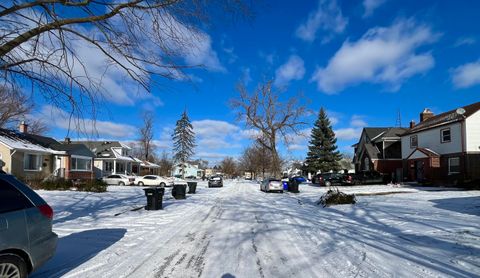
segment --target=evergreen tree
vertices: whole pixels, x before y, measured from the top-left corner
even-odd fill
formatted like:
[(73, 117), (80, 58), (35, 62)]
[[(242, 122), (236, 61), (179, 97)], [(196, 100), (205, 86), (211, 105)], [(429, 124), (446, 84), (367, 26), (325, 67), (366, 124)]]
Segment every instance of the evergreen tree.
[(174, 157), (175, 162), (180, 163), (182, 168), (182, 176), (184, 177), (185, 173), (184, 168), (186, 163), (190, 157), (194, 154), (195, 142), (195, 136), (192, 125), (187, 115), (186, 111), (184, 111), (180, 119), (176, 122), (176, 126), (173, 135), (172, 133)]
[(305, 163), (304, 170), (315, 173), (319, 170), (323, 173), (331, 170), (336, 171), (340, 170), (339, 161), (342, 157), (338, 150), (337, 152), (336, 139), (330, 121), (327, 116), (325, 110), (321, 107), (318, 118), (314, 125), (309, 143), (309, 149)]

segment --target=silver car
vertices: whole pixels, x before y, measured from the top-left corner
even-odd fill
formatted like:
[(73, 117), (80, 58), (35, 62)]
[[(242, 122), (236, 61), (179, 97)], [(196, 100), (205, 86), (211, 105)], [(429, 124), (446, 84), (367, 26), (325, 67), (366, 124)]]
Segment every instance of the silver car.
[(52, 226), (53, 210), (44, 200), (26, 185), (19, 181), (13, 176), (10, 175), (0, 174), (0, 277), (16, 277), (23, 278), (43, 264), (54, 255), (56, 248), (58, 236), (52, 232)]
[(121, 186), (128, 185), (134, 185), (135, 181), (135, 178), (121, 174), (114, 174), (102, 178), (103, 181), (108, 185), (117, 185)]
[(279, 179), (269, 178), (264, 180), (263, 180), (260, 185), (260, 190), (263, 191), (268, 192), (275, 191), (283, 193), (283, 184), (281, 180)]

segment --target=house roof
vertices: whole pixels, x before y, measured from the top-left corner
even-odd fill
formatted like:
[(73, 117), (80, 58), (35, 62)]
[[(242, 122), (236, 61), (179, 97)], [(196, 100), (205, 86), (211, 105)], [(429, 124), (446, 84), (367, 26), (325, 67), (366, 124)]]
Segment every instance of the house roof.
[(52, 138), (38, 135), (30, 134), (25, 134), (26, 137), (35, 142), (45, 147), (58, 151), (63, 151), (69, 153), (67, 154), (75, 155), (91, 157), (96, 157), (84, 144), (74, 143), (63, 143), (63, 144)]
[(51, 138), (21, 133), (16, 131), (5, 129), (0, 129), (0, 142), (7, 146), (8, 148), (13, 149), (36, 152), (58, 154), (65, 154), (65, 152), (61, 150), (57, 150), (41, 143), (47, 141), (52, 142), (54, 141), (58, 143), (57, 141)]
[(457, 108), (440, 114), (427, 119), (419, 123), (402, 135), (405, 135), (415, 133), (424, 130), (451, 123), (460, 121), (472, 115), (476, 112), (480, 110), (480, 102), (461, 107), (466, 111), (463, 115), (456, 113)]
[(440, 157), (440, 155), (432, 150), (427, 148), (416, 148), (416, 149), (412, 151), (412, 153), (406, 158), (408, 159), (412, 157), (416, 152), (419, 152), (423, 154), (428, 157), (432, 158), (433, 157)]
[(96, 158), (105, 159), (116, 159), (128, 161), (138, 162), (133, 157), (129, 156), (124, 156), (119, 152), (112, 149), (113, 148), (126, 148), (130, 149), (131, 148), (118, 141), (74, 141), (74, 143), (79, 144), (83, 144), (94, 154)]

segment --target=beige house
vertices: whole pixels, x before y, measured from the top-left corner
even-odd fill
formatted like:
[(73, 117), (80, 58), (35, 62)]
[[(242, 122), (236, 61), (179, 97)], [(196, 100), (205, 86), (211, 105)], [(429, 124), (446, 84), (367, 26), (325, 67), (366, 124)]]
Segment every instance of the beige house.
[(93, 176), (92, 168), (93, 160), (93, 155), (85, 146), (68, 142), (61, 143), (52, 138), (30, 134), (28, 134), (26, 124), (22, 123), (20, 127), (20, 132), (4, 129), (0, 129), (0, 157), (2, 170), (19, 178), (27, 180), (38, 180), (51, 177), (55, 178), (78, 179), (91, 179)]

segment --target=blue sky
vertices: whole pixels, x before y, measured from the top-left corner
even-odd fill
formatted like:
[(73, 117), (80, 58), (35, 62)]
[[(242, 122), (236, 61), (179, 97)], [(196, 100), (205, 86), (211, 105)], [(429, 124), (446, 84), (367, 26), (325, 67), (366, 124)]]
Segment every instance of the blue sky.
[[(154, 87), (151, 95), (133, 93), (134, 85), (119, 73), (106, 74), (105, 85), (109, 93), (104, 104), (98, 107), (97, 124), (98, 138), (126, 141), (137, 140), (141, 111), (151, 110), (155, 112), (155, 140), (159, 151), (171, 151), (170, 136), (175, 122), (186, 107), (197, 134), (196, 157), (216, 162), (227, 155), (237, 157), (250, 142), (250, 131), (240, 122), (236, 121), (236, 115), (228, 105), (229, 100), (237, 96), (235, 84), (243, 80), (251, 89), (266, 78), (272, 78), (277, 88), (283, 90), (282, 98), (296, 97), (300, 90), (309, 101), (308, 108), (317, 113), (320, 107), (324, 107), (330, 115), (338, 140), (339, 151), (352, 152), (350, 146), (357, 141), (362, 128), (366, 126), (395, 126), (399, 110), (403, 126), (407, 126), (410, 120), (418, 120), (418, 114), (427, 107), (438, 113), (480, 101), (480, 24), (476, 24), (480, 5), (479, 1), (404, 1), (382, 0), (334, 1), (305, 1), (295, 1), (294, 7), (290, 1), (265, 1), (254, 8), (255, 16), (252, 20), (230, 22), (214, 21), (202, 30), (199, 48), (184, 56), (185, 63), (206, 65), (203, 69), (188, 70), (192, 82), (156, 79), (159, 84)], [(48, 135), (61, 139), (68, 134), (72, 137), (85, 137), (68, 130), (68, 120), (65, 116), (66, 112), (53, 109), (37, 94), (35, 98), (37, 114), (51, 126)], [(281, 146), (281, 152), (285, 157), (303, 159), (306, 153), (309, 131), (317, 116), (306, 118), (311, 124), (301, 128), (308, 137), (294, 136), (292, 145), (288, 148)], [(90, 116), (84, 114), (87, 130), (91, 125)], [(92, 69), (99, 62), (91, 59)]]

